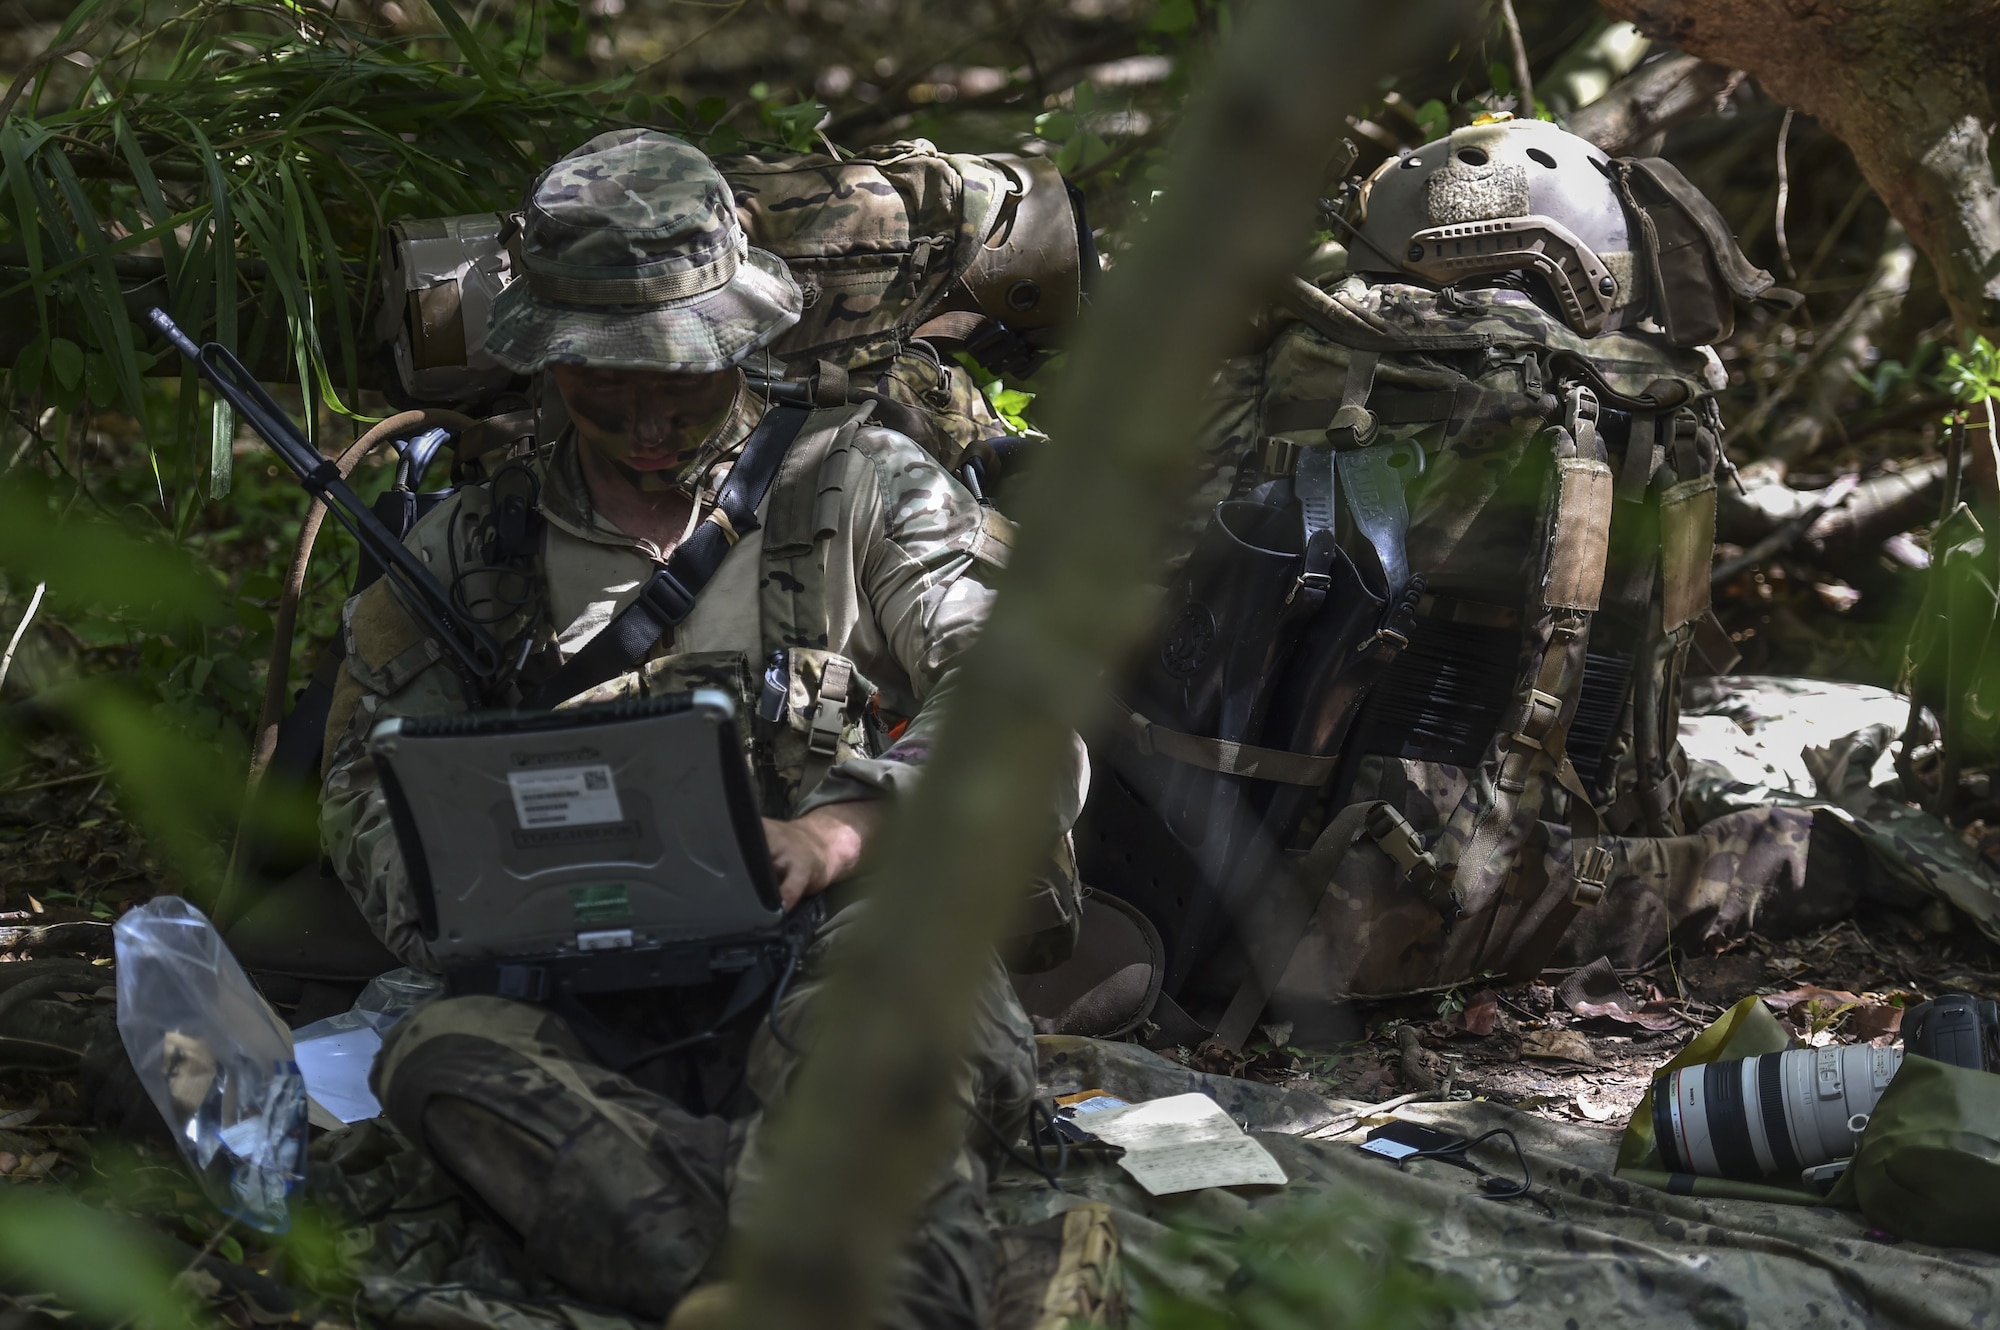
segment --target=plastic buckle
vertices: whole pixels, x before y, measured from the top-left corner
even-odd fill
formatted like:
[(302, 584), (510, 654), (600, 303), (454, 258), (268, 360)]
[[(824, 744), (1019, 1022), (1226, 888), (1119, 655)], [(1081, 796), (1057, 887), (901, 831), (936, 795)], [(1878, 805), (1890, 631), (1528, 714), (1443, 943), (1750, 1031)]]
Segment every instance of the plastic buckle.
[(1563, 708), (1561, 699), (1539, 689), (1531, 689), (1528, 708), (1521, 727), (1511, 737), (1513, 742), (1522, 746), (1539, 750), (1544, 747), (1543, 741), (1554, 728)]
[(1596, 904), (1606, 892), (1614, 864), (1612, 854), (1603, 847), (1594, 845), (1583, 851), (1573, 868), (1573, 880), (1570, 901), (1581, 908)]
[(845, 698), (835, 699), (822, 694), (818, 701), (811, 725), (808, 746), (810, 752), (823, 757), (837, 752), (839, 738), (841, 733)]
[(1264, 476), (1272, 478), (1291, 475), (1296, 468), (1300, 447), (1295, 441), (1274, 436), (1265, 439), (1260, 449), (1260, 463)]
[(668, 568), (663, 567), (656, 570), (641, 589), (639, 599), (668, 625), (678, 625), (688, 617), (695, 605), (695, 595), (682, 584)]

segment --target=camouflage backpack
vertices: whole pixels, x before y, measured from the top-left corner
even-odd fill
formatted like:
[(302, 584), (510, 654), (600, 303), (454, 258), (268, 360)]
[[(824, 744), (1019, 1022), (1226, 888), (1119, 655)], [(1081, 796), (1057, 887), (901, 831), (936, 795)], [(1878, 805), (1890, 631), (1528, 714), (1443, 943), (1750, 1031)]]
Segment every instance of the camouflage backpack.
[[(1084, 277), (1096, 266), (1079, 199), (1046, 159), (944, 153), (919, 139), (848, 156), (735, 154), (714, 159), (732, 187), (749, 243), (783, 257), (805, 294), (802, 320), (749, 367), (754, 374), (809, 379), (816, 405), (873, 399), (879, 421), (911, 436), (949, 468), (957, 468), (968, 447), (1009, 432), (973, 379), (949, 354), (966, 349), (995, 371), (1017, 377), (1031, 370), (1055, 333), (1078, 311)], [(394, 222), (385, 241), (384, 293), (377, 328), (394, 361), (404, 393), (415, 401), (487, 411), (529, 408), (510, 372), (485, 352), (485, 329), (492, 300), (514, 277), (513, 221), (502, 213)]]
[[(1517, 282), (1445, 284), (1352, 273), (1316, 287), (1297, 280), (1263, 350), (1230, 368), (1210, 450), (1235, 462), (1234, 482), (1168, 593), (1163, 640), (1126, 686), (1127, 726), (1097, 753), (1097, 775), (1079, 849), (1086, 881), (1138, 904), (1166, 939), (1165, 993), (1226, 1043), (1239, 1046), (1271, 997), (1287, 1016), (1345, 998), (1441, 987), (1487, 973), (1533, 975), (1567, 950), (1622, 958), (1658, 930), (1671, 877), (1696, 873), (1713, 857), (1679, 822), (1678, 684), (1698, 643), (1717, 670), (1735, 656), (1707, 600), (1721, 439), (1711, 352), (1642, 319), (1645, 298), (1671, 281), (1638, 279), (1661, 246), (1641, 241), (1578, 273), (1544, 236), (1577, 236), (1521, 199), (1500, 206), (1523, 215), (1484, 232), (1540, 230), (1531, 259), (1557, 271), (1556, 289), (1605, 296), (1596, 314)], [(1433, 215), (1494, 177), (1478, 137), (1448, 141), (1470, 176), (1432, 187)], [(1476, 265), (1483, 234), (1452, 256)]]

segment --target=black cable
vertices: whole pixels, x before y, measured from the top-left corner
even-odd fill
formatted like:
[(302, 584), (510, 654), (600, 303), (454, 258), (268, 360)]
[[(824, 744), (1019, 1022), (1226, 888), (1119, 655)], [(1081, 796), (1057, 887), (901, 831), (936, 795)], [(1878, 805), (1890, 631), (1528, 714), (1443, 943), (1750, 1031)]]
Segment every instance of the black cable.
[(721, 1032), (720, 1027), (712, 1027), (706, 1030), (654, 1047), (622, 1064), (616, 1070), (622, 1075), (628, 1076), (637, 1069), (662, 1058), (717, 1038)]
[(960, 1096), (961, 1105), (1013, 1162), (1040, 1177), (1055, 1190), (1067, 1194), (1060, 1180), (1067, 1159), (1067, 1143), (1057, 1130), (1058, 1154), (1056, 1166), (1052, 1171), (1041, 1163), (1041, 1144), (1031, 1127), (1038, 1110), (1053, 1125), (1053, 1120), (1039, 1100), (1032, 1101), (1029, 1109), (1030, 1139), (1034, 1143), (1035, 1156), (1031, 1159), (1021, 1154), (1017, 1147), (991, 1122), (969, 1098)]
[[(1399, 1170), (1414, 1160), (1433, 1159), (1479, 1174), (1481, 1193), (1485, 1199), (1503, 1200), (1527, 1197), (1532, 1187), (1532, 1176), (1518, 1140), (1510, 1129), (1496, 1128), (1474, 1138), (1431, 1150), (1418, 1150), (1396, 1160)], [(1512, 1147), (1522, 1175), (1520, 1183), (1488, 1173), (1469, 1158), (1469, 1151), (1495, 1137), (1504, 1137)]]
[(779, 1025), (778, 1012), (799, 964), (803, 949), (802, 941), (794, 940), (787, 950), (787, 959), (773, 992), (772, 998), (767, 1009), (767, 1023), (771, 1034), (781, 1047), (797, 1058), (804, 1058), (804, 1053), (784, 1032)]
[[(787, 947), (785, 964), (775, 985), (767, 1009), (767, 1018), (771, 1034), (785, 1050), (800, 1058), (804, 1056), (803, 1052), (781, 1029), (777, 1020), (777, 1012), (799, 965), (804, 944), (796, 941)], [(720, 1036), (726, 1024), (739, 1018), (743, 1013), (739, 1012), (724, 1022), (708, 1029), (652, 1048), (619, 1066), (616, 1070), (624, 1076), (647, 1064)]]

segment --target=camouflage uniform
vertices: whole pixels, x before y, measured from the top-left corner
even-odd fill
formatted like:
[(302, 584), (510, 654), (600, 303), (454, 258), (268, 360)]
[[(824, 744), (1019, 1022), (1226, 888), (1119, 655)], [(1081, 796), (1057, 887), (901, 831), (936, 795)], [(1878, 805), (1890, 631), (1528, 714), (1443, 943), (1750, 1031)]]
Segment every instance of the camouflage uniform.
[[(788, 1040), (742, 1029), (703, 1064), (655, 1064), (642, 1085), (603, 1066), (609, 1045), (699, 1023), (700, 991), (592, 1003), (592, 1030), (530, 1005), (474, 996), (436, 1002), (391, 1035), (373, 1077), (390, 1117), (517, 1231), (536, 1265), (591, 1300), (659, 1316), (710, 1270), (745, 1183), (760, 1172), (760, 1113), (779, 1101), (839, 938), (861, 906), (853, 904), (821, 928), (775, 1018)], [(689, 615), (635, 668), (571, 702), (715, 686), (749, 703), (770, 651), (789, 651), (792, 694), (784, 721), (744, 727), (767, 815), (787, 818), (829, 803), (889, 796), (915, 780), (931, 745), (956, 658), (975, 634), (993, 594), (984, 578), (1005, 556), (1007, 530), (906, 437), (865, 423), (866, 408), (843, 407), (810, 416), (759, 512), (762, 527), (737, 541)], [(741, 360), (783, 329), (799, 298), (788, 277), (743, 245), (725, 187), (696, 151), (658, 134), (624, 131), (594, 139), (539, 181), (525, 233), (529, 278), (503, 296), (489, 344), (527, 370), (555, 361), (686, 367)], [(407, 543), (426, 564), (454, 581), (524, 668), (513, 686), (524, 695), (587, 642), (636, 594), (661, 555), (594, 512), (573, 434), (539, 446), (527, 465), (544, 525), (529, 557), (508, 565), (484, 561), (492, 486), (464, 489), (417, 525)], [(465, 710), (460, 684), (385, 580), (345, 607), (347, 659), (330, 721), (321, 821), (326, 850), (377, 934), (411, 964), (431, 964), (365, 735), (382, 718)], [(992, 1251), (981, 1211), (985, 1163), (968, 1147), (939, 1182), (906, 1262), (891, 1323), (916, 1326), (980, 1324)], [(997, 963), (964, 1087), (1003, 1133), (1019, 1125), (1035, 1073), (1028, 1025)], [(750, 1113), (729, 1118), (692, 1112), (661, 1091), (672, 1075), (688, 1086), (746, 1056)], [(698, 484), (697, 511), (707, 508), (764, 406), (746, 392), (708, 443), (718, 462)], [(820, 692), (846, 675), (835, 753), (816, 762), (809, 743)], [(665, 314), (591, 311), (591, 281), (623, 282), (626, 297), (667, 290)], [(709, 1089), (704, 1098), (727, 1111), (743, 1099)], [(1081, 766), (1062, 815), (1073, 817), (1080, 799)]]

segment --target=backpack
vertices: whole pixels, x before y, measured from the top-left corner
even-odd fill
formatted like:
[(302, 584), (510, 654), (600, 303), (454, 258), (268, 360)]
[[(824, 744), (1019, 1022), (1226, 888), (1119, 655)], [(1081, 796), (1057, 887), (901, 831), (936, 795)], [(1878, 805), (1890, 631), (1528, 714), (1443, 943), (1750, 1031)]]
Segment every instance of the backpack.
[(1721, 436), (1704, 353), (1636, 329), (1584, 338), (1516, 290), (1456, 292), (1345, 275), (1323, 290), (1297, 280), (1261, 354), (1223, 377), (1234, 390), (1210, 425), (1210, 453), (1235, 460), (1235, 480), (1167, 594), (1163, 640), (1126, 685), (1127, 726), (1097, 751), (1098, 774), (1078, 842), (1085, 879), (1144, 910), (1167, 942), (1166, 993), (1237, 1047), (1276, 989), (1303, 1003), (1443, 986), (1485, 973), (1534, 974), (1550, 962), (1574, 921), (1612, 890), (1632, 891), (1633, 839), (1680, 837), (1677, 690), (1698, 637), (1726, 669), (1728, 639), (1709, 613), (1708, 581)]
[[(750, 368), (773, 377), (813, 378), (818, 402), (876, 400), (879, 421), (909, 435), (952, 470), (973, 445), (1010, 432), (953, 351), (968, 351), (995, 372), (1017, 377), (1033, 371), (1055, 335), (1078, 310), (1085, 279), (1097, 266), (1080, 198), (1046, 159), (941, 153), (921, 139), (845, 156), (732, 154), (713, 159), (731, 185), (749, 242), (786, 260), (805, 297), (802, 315)], [(519, 379), (485, 352), (485, 330), (494, 299), (513, 280), (515, 219), (489, 213), (394, 222), (387, 229), (378, 331), (408, 399), (491, 415), (522, 395)]]

